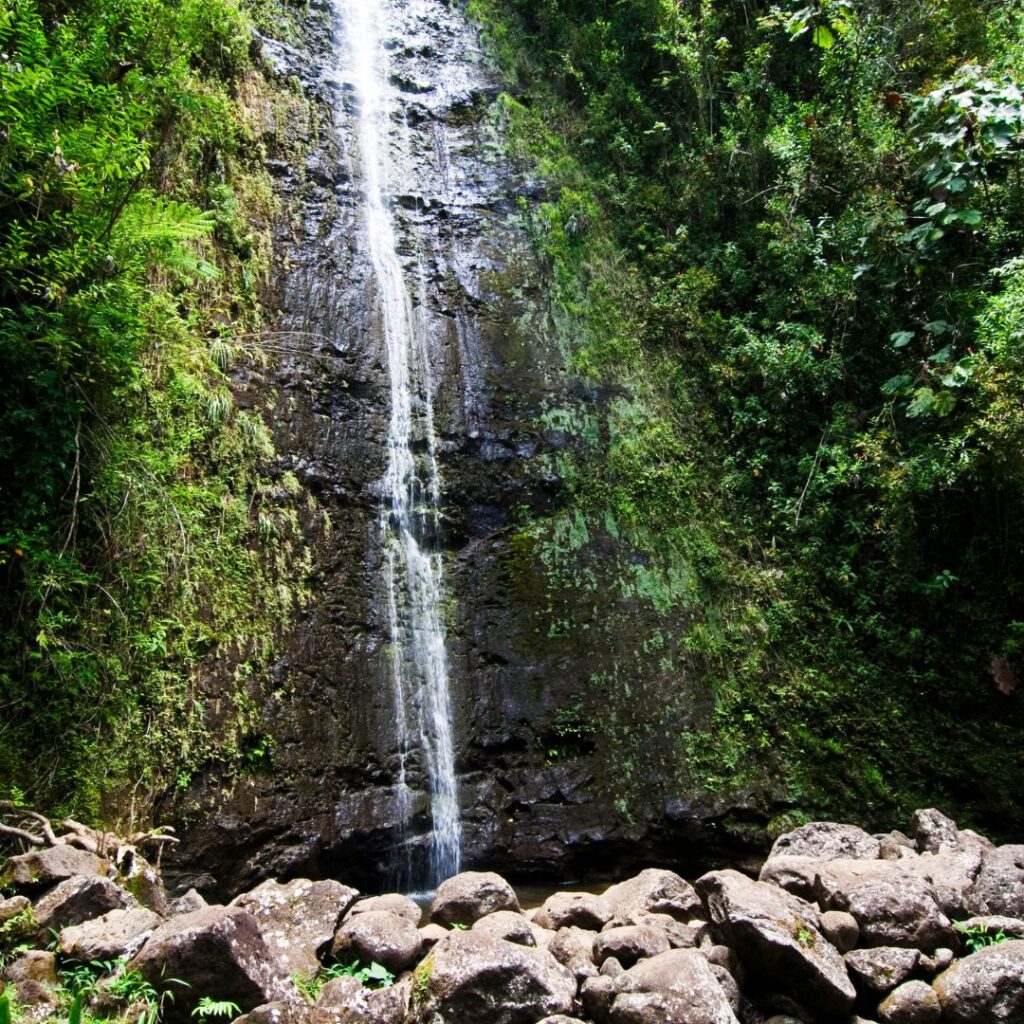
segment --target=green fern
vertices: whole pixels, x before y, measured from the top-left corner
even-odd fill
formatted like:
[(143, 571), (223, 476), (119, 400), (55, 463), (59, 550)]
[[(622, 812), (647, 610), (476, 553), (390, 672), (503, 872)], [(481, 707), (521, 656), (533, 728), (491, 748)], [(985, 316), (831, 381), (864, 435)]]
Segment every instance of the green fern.
[(236, 1003), (226, 1000), (215, 1000), (208, 996), (203, 996), (192, 1012), (192, 1016), (197, 1017), (202, 1020), (217, 1018), (233, 1018), (240, 1014), (240, 1008)]
[(0, 1024), (11, 1024), (12, 1018), (12, 1011), (10, 997), (5, 993), (0, 994)]

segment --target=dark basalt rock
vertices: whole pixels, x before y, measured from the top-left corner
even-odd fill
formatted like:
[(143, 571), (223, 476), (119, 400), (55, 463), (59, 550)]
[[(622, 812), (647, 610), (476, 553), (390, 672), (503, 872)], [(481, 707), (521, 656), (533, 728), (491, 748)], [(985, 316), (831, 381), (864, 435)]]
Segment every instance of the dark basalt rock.
[[(573, 327), (549, 305), (550, 283), (527, 232), (520, 199), (534, 207), (551, 197), (503, 152), (495, 107), (501, 88), (460, 5), (425, 0), (396, 6), (390, 74), (401, 90), (394, 132), (407, 133), (409, 158), (395, 173), (393, 211), (416, 313), (426, 325), (443, 498), (435, 539), (446, 553), (447, 631), (466, 865), (496, 867), (515, 877), (603, 875), (654, 862), (705, 868), (713, 857), (733, 852), (716, 820), (726, 808), (657, 790), (627, 821), (615, 808), (613, 758), (586, 735), (568, 744), (559, 738), (559, 718), (616, 659), (615, 650), (594, 646), (590, 633), (567, 636), (551, 631), (545, 568), (516, 529), (523, 509), (535, 517), (560, 509), (567, 499), (553, 456), (573, 451), (582, 424), (628, 395), (572, 381), (564, 363)], [(289, 43), (260, 36), (257, 51), (268, 74), (300, 83), (309, 111), (288, 116), (265, 110), (266, 162), (284, 213), (275, 229), (272, 285), (267, 292), (269, 370), (254, 364), (235, 371), (236, 401), (264, 412), (280, 455), (271, 472), (295, 474), (302, 490), (296, 508), (312, 563), (310, 602), (293, 623), (271, 678), (252, 682), (250, 696), (275, 747), (271, 762), (241, 781), (213, 765), (157, 811), (161, 820), (177, 820), (183, 841), (164, 862), (173, 883), (223, 901), (267, 878), (340, 877), (373, 893), (400, 884), (394, 849), (402, 836), (414, 869), (424, 863), (431, 824), (422, 759), (414, 753), (404, 767), (415, 796), (412, 819), (403, 829), (394, 792), (399, 766), (378, 521), (390, 398), (373, 278), (364, 236), (353, 90), (336, 70), (334, 5), (314, 2)], [(210, 728), (231, 729), (232, 673), (219, 665), (202, 681)], [(623, 552), (623, 542), (609, 535), (594, 537), (579, 571), (601, 573), (606, 556)], [(639, 635), (656, 621), (646, 604), (621, 600)], [(683, 713), (695, 724), (712, 709), (712, 700), (694, 695)], [(634, 711), (666, 713), (657, 686)], [(582, 620), (594, 614), (582, 590), (571, 613)], [(699, 850), (700, 864), (684, 864), (689, 850)]]

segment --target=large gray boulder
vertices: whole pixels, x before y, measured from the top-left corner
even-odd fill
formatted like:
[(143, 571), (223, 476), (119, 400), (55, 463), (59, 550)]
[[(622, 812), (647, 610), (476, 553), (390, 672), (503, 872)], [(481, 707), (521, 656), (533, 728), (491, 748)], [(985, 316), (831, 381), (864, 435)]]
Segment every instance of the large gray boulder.
[(582, 892), (558, 892), (549, 897), (533, 916), (533, 922), (542, 927), (555, 930), (571, 926), (590, 930), (599, 931), (612, 917), (614, 912), (611, 902), (604, 897)]
[(778, 855), (766, 860), (760, 871), (759, 880), (785, 890), (809, 902), (817, 899), (818, 874), (826, 862), (814, 857), (802, 856)]
[(31, 902), (26, 896), (14, 896), (7, 899), (0, 899), (0, 926), (13, 918), (23, 914), (31, 908)]
[(443, 882), (438, 888), (431, 905), (431, 917), (437, 923), (450, 926), (457, 924), (469, 927), (480, 918), (500, 910), (521, 911), (516, 893), (505, 880), (494, 872), (463, 872)]
[(911, 831), (914, 835), (916, 847), (919, 852), (935, 854), (945, 852), (955, 852), (963, 848), (956, 823), (935, 808), (917, 810), (911, 818)]
[(308, 979), (314, 977), (320, 969), (319, 954), (329, 946), (343, 916), (359, 896), (358, 891), (334, 881), (314, 881), (299, 879), (284, 884), (270, 880), (237, 897), (230, 905), (247, 911), (255, 918), (269, 947), (289, 973)]
[(547, 947), (552, 956), (573, 973), (578, 983), (582, 984), (585, 979), (597, 976), (598, 972), (593, 953), (596, 936), (595, 932), (569, 925), (559, 930)]
[(959, 919), (969, 914), (968, 903), (982, 866), (983, 852), (978, 846), (952, 852), (945, 851), (934, 854), (926, 853), (902, 864), (905, 868), (925, 881), (931, 888), (935, 901), (946, 916), (952, 919)]
[(854, 950), (846, 954), (844, 959), (851, 977), (856, 987), (861, 991), (883, 995), (891, 991), (908, 979), (918, 965), (921, 956), (918, 950), (899, 947), (877, 947), (875, 948)]
[(652, 1004), (624, 998), (631, 994), (666, 994), (675, 997), (664, 1006), (670, 1018), (679, 1018), (686, 1024), (737, 1024), (728, 998), (712, 967), (701, 953), (692, 949), (678, 949), (657, 955), (634, 966), (617, 980), (620, 993), (613, 1001), (610, 1012), (610, 1021), (641, 1019), (642, 1009), (649, 1010)]
[(58, 883), (76, 876), (96, 875), (106, 877), (110, 867), (109, 862), (95, 854), (62, 843), (55, 846), (44, 848), (9, 858), (0, 873), (0, 888), (14, 888), (20, 893), (37, 894)]
[(643, 912), (667, 914), (680, 921), (685, 922), (698, 915), (702, 908), (699, 896), (691, 885), (674, 872), (662, 869), (647, 869), (631, 879), (609, 887), (603, 894), (604, 899), (611, 907), (615, 918), (623, 919), (632, 913)]
[(477, 920), (473, 925), (471, 931), (487, 934), (511, 942), (530, 947), (538, 945), (531, 922), (526, 919), (522, 914), (511, 911), (498, 911)]
[(778, 857), (807, 857), (819, 860), (848, 859), (877, 859), (880, 855), (880, 841), (856, 826), (827, 822), (811, 822), (779, 837), (770, 851), (769, 860)]
[(83, 962), (114, 960), (137, 952), (152, 932), (161, 925), (162, 920), (159, 915), (144, 906), (125, 909), (115, 909), (99, 917), (62, 930), (58, 940), (58, 947), (62, 955)]
[(415, 926), (419, 927), (422, 920), (422, 909), (416, 902), (407, 896), (396, 893), (391, 893), (359, 900), (347, 912), (351, 916), (369, 912), (387, 912), (410, 920)]
[(1020, 1024), (1024, 1019), (1024, 940), (1009, 940), (982, 949), (955, 963), (932, 983), (942, 1008), (944, 1024)]
[(96, 918), (113, 910), (131, 908), (138, 904), (130, 893), (105, 877), (94, 875), (78, 875), (62, 881), (38, 900), (35, 906), (35, 917), (40, 930), (44, 934)]
[(818, 902), (825, 909), (846, 911), (856, 917), (860, 930), (860, 945), (865, 946), (906, 946), (930, 952), (941, 946), (950, 946), (954, 935), (952, 925), (937, 903), (932, 886), (901, 861), (836, 859), (821, 865), (817, 878)]
[(736, 1018), (726, 1002), (729, 1017), (713, 1016), (710, 1007), (694, 1004), (684, 996), (669, 992), (647, 992), (643, 993), (625, 993), (615, 997), (607, 1019), (609, 1024), (735, 1024)]
[(836, 947), (840, 953), (845, 953), (856, 948), (859, 942), (860, 930), (856, 919), (845, 911), (824, 911), (820, 916), (820, 929), (829, 942)]
[(745, 970), (769, 989), (782, 992), (823, 1014), (849, 1014), (856, 995), (841, 955), (819, 932), (819, 910), (801, 899), (765, 883), (753, 881), (735, 871), (710, 872), (697, 881), (696, 887), (704, 901), (716, 938), (736, 951)]
[(930, 985), (922, 981), (909, 981), (901, 985), (891, 992), (879, 1005), (877, 1013), (880, 1024), (938, 1024), (942, 1017), (942, 1010), (938, 998)]
[(285, 968), (269, 949), (255, 917), (238, 907), (212, 906), (168, 920), (152, 934), (141, 950), (128, 964), (128, 969), (135, 970), (160, 990), (173, 992), (173, 1000), (165, 1004), (162, 1024), (187, 1024), (196, 1005), (203, 996), (234, 1002), (245, 1012), (267, 1003), (295, 1000), (299, 998)]
[(600, 966), (608, 957), (614, 957), (626, 968), (631, 967), (640, 959), (652, 957), (670, 950), (670, 944), (668, 938), (662, 931), (648, 926), (637, 925), (610, 928), (598, 933), (594, 941), (593, 953), (595, 962)]
[(418, 960), (423, 950), (423, 938), (419, 930), (409, 919), (385, 912), (373, 911), (349, 917), (336, 932), (331, 947), (331, 956), (343, 962), (358, 961), (365, 964), (376, 962), (397, 974), (413, 966)]
[(974, 884), (967, 898), (967, 909), (971, 915), (1002, 915), (1010, 917), (1024, 918), (1024, 845), (1007, 845), (983, 852), (982, 863)]
[(483, 934), (470, 932), (454, 932), (436, 945), (414, 974), (411, 1018), (418, 1024), (531, 1024), (551, 1014), (572, 1014), (577, 981), (547, 950), (531, 949)]

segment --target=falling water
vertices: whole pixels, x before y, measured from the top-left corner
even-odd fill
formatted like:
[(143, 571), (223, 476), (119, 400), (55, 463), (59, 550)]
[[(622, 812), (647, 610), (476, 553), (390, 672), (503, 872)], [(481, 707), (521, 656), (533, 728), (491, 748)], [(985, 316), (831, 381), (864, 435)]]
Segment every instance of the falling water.
[(400, 258), (391, 198), (394, 181), (391, 146), (400, 143), (401, 133), (395, 131), (396, 98), (388, 76), (388, 56), (382, 35), (386, 12), (386, 0), (334, 0), (348, 45), (340, 47), (340, 78), (351, 83), (358, 106), (357, 139), (360, 152), (367, 245), (377, 291), (390, 383), (390, 414), (380, 527), (385, 549), (384, 578), (390, 629), (393, 685), (400, 754), (397, 800), (400, 819), (408, 825), (412, 812), (412, 795), (406, 769), (411, 756), (420, 751), (428, 779), (432, 827), (429, 843), (429, 878), (404, 878), (407, 885), (425, 881), (431, 888), (460, 869), (460, 826), (445, 635), (441, 619), (443, 600), (442, 558), (435, 545), (440, 493), (426, 332), (416, 316)]

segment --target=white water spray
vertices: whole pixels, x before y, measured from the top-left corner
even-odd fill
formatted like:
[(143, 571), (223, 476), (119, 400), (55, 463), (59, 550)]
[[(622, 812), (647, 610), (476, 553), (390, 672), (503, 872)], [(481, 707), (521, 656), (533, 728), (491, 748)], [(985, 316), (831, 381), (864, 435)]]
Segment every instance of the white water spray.
[(432, 823), (428, 887), (459, 871), (461, 836), (445, 634), (441, 619), (444, 594), (441, 556), (432, 543), (439, 514), (440, 487), (434, 430), (429, 358), (424, 330), (415, 313), (399, 255), (396, 226), (391, 206), (393, 172), (390, 146), (403, 138), (395, 122), (396, 98), (389, 81), (388, 56), (382, 35), (386, 11), (385, 0), (334, 0), (347, 44), (340, 48), (339, 76), (352, 84), (358, 105), (357, 140), (360, 152), (368, 252), (377, 289), (390, 384), (391, 405), (380, 529), (385, 547), (384, 583), (392, 644), (392, 673), (401, 762), (396, 797), (400, 819), (407, 823), (413, 809), (406, 769), (410, 754), (421, 751), (428, 782)]

